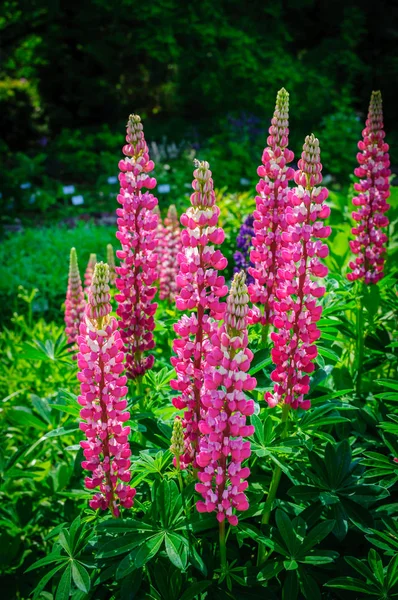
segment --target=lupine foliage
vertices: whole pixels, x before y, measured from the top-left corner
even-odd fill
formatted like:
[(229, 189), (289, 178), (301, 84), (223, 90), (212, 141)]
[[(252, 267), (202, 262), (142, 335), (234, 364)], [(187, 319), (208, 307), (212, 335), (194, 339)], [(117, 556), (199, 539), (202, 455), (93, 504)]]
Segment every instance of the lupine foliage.
[[(95, 266), (77, 341), (80, 350), (74, 362), (62, 327), (34, 318), (35, 293), (20, 289), (19, 304), (28, 308), (13, 316), (12, 327), (0, 333), (4, 369), (0, 381), (3, 392), (2, 415), (7, 426), (0, 451), (1, 553), (6, 598), (50, 597), (80, 600), (92, 598), (177, 600), (277, 599), (394, 598), (398, 593), (396, 498), (398, 485), (397, 348), (397, 279), (392, 257), (394, 240), (392, 226), (383, 277), (360, 293), (345, 277), (350, 259), (348, 245), (342, 254), (338, 236), (347, 230), (346, 212), (338, 210), (339, 196), (321, 187), (320, 143), (313, 135), (307, 136), (291, 185), (278, 185), (286, 173), (281, 156), (287, 158), (286, 91), (280, 91), (262, 166), (257, 202), (257, 253), (253, 269), (257, 307), (251, 307), (243, 271), (229, 283), (224, 238), (237, 238), (236, 211), (247, 217), (247, 200), (215, 193), (209, 163), (196, 162), (190, 204), (181, 217), (181, 245), (177, 252), (176, 305), (162, 297), (155, 315), (152, 311), (157, 270), (155, 198), (141, 188), (155, 186), (139, 117), (130, 117), (122, 166), (118, 234), (120, 242), (117, 291), (109, 285), (109, 267), (100, 262)], [(139, 386), (123, 372), (147, 357), (130, 353), (140, 336), (132, 339), (133, 324), (144, 338), (149, 331), (154, 362), (146, 365)], [(267, 236), (273, 227), (262, 207), (269, 201), (271, 189), (283, 200), (277, 207), (278, 245), (271, 249)], [(68, 298), (81, 297), (73, 250)], [(140, 304), (140, 315), (120, 309)], [(362, 332), (362, 354), (358, 362), (358, 335)]]

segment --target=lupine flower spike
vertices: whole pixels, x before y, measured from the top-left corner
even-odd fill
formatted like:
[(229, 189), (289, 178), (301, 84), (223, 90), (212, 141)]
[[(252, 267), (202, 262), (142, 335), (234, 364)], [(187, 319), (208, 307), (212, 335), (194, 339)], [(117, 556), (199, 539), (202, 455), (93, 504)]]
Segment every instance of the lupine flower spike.
[(156, 205), (153, 210), (153, 213), (157, 215), (158, 219), (158, 222), (156, 230), (156, 244), (154, 250), (156, 257), (157, 262), (156, 269), (156, 280), (159, 281), (162, 257), (163, 239), (165, 234), (165, 230), (164, 226), (162, 222), (160, 210), (158, 205)]
[(89, 292), (89, 291), (92, 281), (95, 265), (97, 262), (97, 258), (95, 253), (91, 253), (89, 259), (86, 269), (84, 277), (84, 293), (87, 299)]
[(183, 421), (185, 444), (184, 454), (181, 458), (182, 468), (191, 463), (196, 467), (195, 455), (198, 449), (198, 426), (201, 415), (203, 387), (207, 356), (213, 349), (211, 338), (217, 329), (219, 319), (223, 319), (225, 304), (220, 301), (228, 290), (223, 276), (219, 275), (219, 270), (224, 270), (228, 262), (219, 250), (213, 246), (223, 243), (225, 235), (223, 229), (217, 226), (220, 211), (217, 207), (209, 163), (196, 161), (192, 186), (194, 191), (190, 199), (192, 205), (181, 217), (181, 223), (185, 229), (181, 232), (182, 250), (177, 257), (180, 269), (176, 281), (178, 290), (176, 300), (176, 309), (189, 311), (190, 315), (184, 315), (173, 328), (179, 337), (173, 342), (173, 350), (177, 355), (170, 360), (177, 373), (177, 379), (170, 382), (173, 389), (181, 392), (181, 395), (173, 399), (173, 403), (176, 408), (185, 410)]
[(91, 471), (91, 476), (85, 479), (85, 484), (88, 490), (98, 490), (90, 501), (90, 506), (94, 509), (109, 509), (114, 516), (119, 516), (120, 507), (131, 508), (136, 491), (127, 484), (131, 480), (130, 467), (130, 459), (131, 453), (128, 441), (130, 427), (124, 425), (131, 415), (125, 410), (128, 402), (124, 398), (127, 392), (124, 362), (123, 344), (116, 319), (108, 315), (111, 311), (109, 288), (109, 270), (107, 264), (99, 263), (95, 267), (92, 284), (86, 309), (86, 320), (80, 325), (78, 364), (79, 369), (78, 378), (81, 383), (81, 391), (78, 401), (82, 408), (79, 414), (83, 420), (79, 428), (85, 433), (86, 439), (80, 443), (85, 459), (82, 463), (83, 468)]
[(79, 330), (79, 326), (84, 316), (85, 304), (80, 275), (78, 267), (76, 251), (73, 247), (70, 252), (70, 262), (68, 284), (65, 306), (65, 335), (66, 333), (68, 343), (74, 345), (73, 350), (76, 348), (76, 342)]
[[(293, 179), (294, 171), (288, 164), (293, 160), (293, 152), (287, 148), (289, 132), (288, 126), (289, 108), (289, 95), (283, 87), (277, 94), (275, 111), (271, 123), (267, 140), (268, 145), (263, 152), (262, 162), (257, 171), (261, 179), (257, 185), (256, 209), (253, 214), (254, 218), (254, 236), (252, 240), (253, 248), (250, 255), (250, 259), (254, 266), (248, 269), (249, 273), (255, 280), (249, 287), (249, 293), (251, 301), (260, 307), (254, 307), (251, 313), (250, 322), (255, 323), (260, 321), (264, 326), (272, 322), (273, 306), (275, 295), (277, 272), (281, 258), (281, 234), (284, 227), (284, 216), (289, 180)], [(262, 315), (259, 308), (263, 308)]]
[(384, 275), (383, 271), (385, 259), (387, 236), (381, 229), (388, 227), (389, 221), (385, 214), (390, 206), (386, 201), (390, 194), (389, 176), (391, 175), (388, 144), (384, 141), (385, 135), (383, 127), (382, 99), (380, 91), (372, 92), (366, 126), (362, 133), (363, 140), (358, 143), (359, 152), (357, 158), (359, 165), (354, 172), (361, 182), (354, 184), (354, 188), (358, 195), (353, 198), (353, 205), (358, 209), (352, 212), (353, 219), (357, 222), (352, 232), (356, 237), (350, 244), (351, 250), (357, 257), (348, 264), (351, 271), (347, 275), (348, 281), (361, 280), (366, 284), (377, 283)]
[(107, 247), (107, 262), (109, 269), (109, 278), (110, 284), (112, 287), (115, 283), (116, 278), (115, 263), (114, 250), (112, 244), (108, 244)]
[(158, 202), (152, 194), (143, 188), (152, 189), (156, 186), (156, 180), (148, 175), (154, 169), (154, 163), (150, 160), (140, 117), (136, 115), (130, 115), (127, 126), (126, 144), (123, 148), (125, 158), (119, 162), (120, 173), (119, 178), (121, 189), (117, 201), (122, 205), (117, 210), (118, 238), (123, 249), (116, 252), (121, 262), (120, 267), (116, 267), (116, 287), (120, 292), (114, 296), (118, 304), (117, 313), (120, 319), (121, 334), (127, 350), (126, 359), (127, 375), (133, 379), (141, 376), (153, 366), (154, 356), (145, 354), (154, 348), (153, 331), (155, 327), (154, 316), (157, 306), (153, 301), (156, 291), (153, 285), (157, 277), (157, 259), (154, 251), (156, 244), (156, 230), (158, 223), (158, 217), (153, 211)]
[(276, 367), (270, 377), (275, 383), (273, 393), (267, 392), (265, 397), (270, 407), (283, 402), (295, 409), (299, 407), (305, 409), (310, 408), (310, 400), (303, 398), (309, 390), (310, 375), (314, 370), (314, 360), (317, 355), (317, 348), (315, 343), (321, 335), (317, 325), (323, 309), (318, 302), (325, 292), (325, 288), (317, 281), (327, 275), (328, 269), (320, 260), (328, 255), (328, 246), (321, 241), (330, 235), (331, 229), (321, 221), (330, 215), (330, 209), (325, 203), (328, 193), (327, 189), (319, 186), (322, 180), (319, 141), (311, 135), (306, 137), (301, 158), (298, 163), (299, 169), (294, 176), (297, 187), (288, 191), (285, 217), (286, 225), (281, 237), (281, 257), (283, 261), (279, 266), (277, 273), (278, 286), (275, 292), (276, 298), (273, 305), (274, 313), (273, 325), (277, 330), (270, 335), (275, 347), (272, 350), (272, 359)]
[(248, 349), (247, 319), (249, 298), (243, 271), (234, 276), (227, 302), (224, 324), (212, 336), (213, 351), (207, 356), (207, 368), (205, 374), (201, 419), (199, 423), (200, 438), (198, 455), (196, 461), (199, 467), (196, 489), (203, 497), (203, 501), (197, 501), (198, 512), (216, 512), (218, 521), (222, 522), (226, 518), (231, 525), (236, 525), (239, 521), (236, 512), (247, 510), (249, 505), (245, 492), (248, 486), (249, 467), (243, 467), (243, 463), (250, 455), (250, 442), (244, 439), (254, 434), (254, 426), (246, 424), (247, 418), (254, 413), (254, 402), (246, 397), (245, 392), (255, 389), (256, 379), (247, 374), (254, 354)]
[(176, 279), (179, 269), (177, 260), (177, 256), (181, 250), (181, 232), (175, 206), (171, 205), (168, 210), (167, 216), (164, 222), (164, 232), (161, 239), (160, 250), (159, 270), (160, 274), (159, 289), (159, 293), (160, 299), (166, 299), (170, 301), (174, 301), (177, 287), (176, 284)]
[(248, 272), (249, 267), (253, 267), (254, 266), (250, 259), (250, 253), (252, 245), (252, 239), (254, 235), (253, 223), (254, 219), (253, 215), (248, 215), (241, 226), (236, 240), (237, 250), (234, 254), (235, 267), (234, 268), (234, 273), (237, 273), (243, 270), (247, 273), (247, 283), (249, 284), (254, 282), (253, 277)]

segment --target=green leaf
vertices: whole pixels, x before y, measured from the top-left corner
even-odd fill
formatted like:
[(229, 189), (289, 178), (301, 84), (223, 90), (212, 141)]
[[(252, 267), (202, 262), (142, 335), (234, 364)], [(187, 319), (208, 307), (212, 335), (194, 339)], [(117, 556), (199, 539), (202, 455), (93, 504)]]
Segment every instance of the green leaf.
[(311, 549), (317, 544), (325, 538), (333, 529), (335, 525), (335, 520), (322, 521), (307, 533), (300, 547), (299, 557), (306, 556)]
[(333, 551), (329, 550), (313, 550), (306, 556), (302, 559), (300, 559), (300, 562), (307, 564), (317, 565), (322, 564), (327, 564), (333, 562), (339, 556), (338, 552)]
[(32, 413), (27, 407), (21, 406), (13, 406), (8, 412), (8, 416), (14, 425), (18, 426), (27, 427), (32, 427), (41, 431), (46, 430), (48, 425), (39, 418)]
[(368, 561), (370, 566), (373, 570), (374, 574), (381, 586), (383, 585), (384, 581), (384, 570), (382, 561), (379, 554), (373, 549), (370, 549), (368, 556)]
[(67, 553), (69, 555), (73, 554), (72, 553), (70, 545), (69, 532), (65, 529), (63, 529), (60, 533), (58, 538), (58, 542)]
[(65, 570), (63, 574), (59, 583), (55, 597), (55, 600), (68, 600), (70, 595), (71, 587), (71, 567), (69, 564)]
[(77, 588), (86, 593), (88, 593), (90, 589), (90, 585), (91, 583), (89, 575), (87, 571), (81, 564), (76, 561), (72, 561), (72, 577), (75, 584)]
[(296, 536), (295, 536), (291, 522), (287, 514), (281, 509), (277, 509), (275, 516), (276, 522), (278, 529), (287, 548), (291, 553), (292, 543)]
[(321, 594), (318, 586), (314, 578), (307, 573), (305, 569), (301, 567), (299, 570), (299, 574), (300, 586), (302, 592), (306, 600), (321, 600)]
[(361, 592), (372, 595), (379, 595), (379, 592), (359, 579), (346, 576), (348, 577), (342, 577), (336, 578), (326, 583), (325, 586), (329, 587)]
[(377, 581), (373, 573), (366, 564), (365, 562), (355, 557), (345, 557), (345, 561), (360, 574), (367, 580), (368, 579), (377, 585)]
[(194, 600), (200, 594), (206, 590), (211, 585), (212, 581), (199, 581), (201, 582), (196, 582), (191, 585), (182, 595), (179, 600)]
[[(43, 577), (39, 582), (35, 588), (32, 600), (36, 600), (41, 594), (47, 584), (52, 578), (64, 565), (63, 566), (62, 564), (57, 566), (43, 576)], [(28, 568), (27, 571), (29, 570)]]
[(387, 569), (386, 578), (386, 584), (389, 589), (393, 588), (396, 584), (398, 581), (398, 554), (396, 554), (390, 561), (390, 562)]
[(187, 550), (188, 543), (186, 539), (179, 535), (172, 533), (167, 533), (165, 537), (165, 545), (167, 554), (170, 560), (176, 567), (182, 571), (186, 569), (188, 555)]
[(144, 543), (139, 549), (135, 558), (135, 564), (137, 569), (140, 568), (155, 556), (162, 546), (165, 534), (163, 532), (151, 538)]
[(64, 562), (69, 560), (69, 558), (61, 555), (59, 551), (55, 552), (53, 552), (47, 556), (41, 559), (40, 559), (28, 567), (25, 572), (26, 573), (46, 565), (49, 564), (59, 562), (61, 561)]
[(296, 571), (290, 571), (287, 576), (284, 583), (282, 594), (282, 600), (296, 600), (298, 595), (299, 587), (297, 575)]
[(283, 565), (285, 569), (285, 570), (290, 571), (296, 570), (298, 567), (298, 563), (294, 560), (285, 560), (284, 562), (283, 560)]
[(129, 552), (146, 541), (148, 538), (148, 533), (132, 533), (111, 540), (103, 545), (103, 547), (99, 549), (98, 556), (100, 558), (109, 558), (113, 557)]
[(248, 374), (253, 375), (272, 363), (270, 355), (270, 351), (267, 349), (262, 349), (255, 353), (251, 364), (251, 368)]

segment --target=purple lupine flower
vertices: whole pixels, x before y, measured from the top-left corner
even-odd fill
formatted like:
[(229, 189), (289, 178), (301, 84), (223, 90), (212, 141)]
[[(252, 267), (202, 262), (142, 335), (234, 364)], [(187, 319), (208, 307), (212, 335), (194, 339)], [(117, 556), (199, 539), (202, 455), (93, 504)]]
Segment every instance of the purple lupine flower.
[(236, 244), (238, 249), (234, 254), (235, 267), (234, 268), (234, 273), (237, 273), (243, 270), (247, 273), (247, 283), (249, 284), (254, 281), (253, 277), (247, 272), (249, 267), (253, 267), (254, 266), (250, 259), (250, 252), (252, 245), (252, 238), (254, 235), (254, 230), (253, 226), (254, 218), (252, 214), (247, 216), (240, 229), (236, 240)]

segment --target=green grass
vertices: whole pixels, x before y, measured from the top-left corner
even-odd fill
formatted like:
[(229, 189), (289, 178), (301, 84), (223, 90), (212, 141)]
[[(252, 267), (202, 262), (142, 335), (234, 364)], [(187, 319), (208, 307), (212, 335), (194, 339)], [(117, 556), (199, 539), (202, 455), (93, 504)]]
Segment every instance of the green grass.
[(53, 318), (60, 319), (60, 308), (66, 294), (70, 248), (74, 246), (77, 250), (80, 272), (83, 279), (90, 252), (96, 252), (98, 260), (106, 260), (106, 247), (109, 242), (117, 247), (114, 228), (105, 226), (95, 226), (91, 222), (72, 229), (62, 226), (56, 226), (41, 228), (32, 228), (10, 235), (2, 244), (0, 248), (0, 299), (2, 306), (1, 320), (8, 320), (11, 315), (19, 306), (23, 300), (18, 298), (19, 286), (23, 286), (27, 291), (36, 287), (39, 291), (32, 306), (38, 317), (42, 312), (48, 319)]

